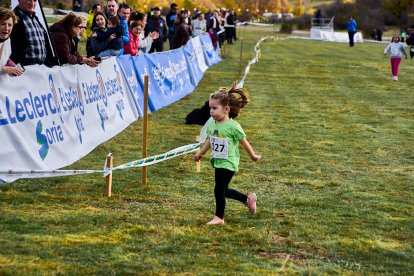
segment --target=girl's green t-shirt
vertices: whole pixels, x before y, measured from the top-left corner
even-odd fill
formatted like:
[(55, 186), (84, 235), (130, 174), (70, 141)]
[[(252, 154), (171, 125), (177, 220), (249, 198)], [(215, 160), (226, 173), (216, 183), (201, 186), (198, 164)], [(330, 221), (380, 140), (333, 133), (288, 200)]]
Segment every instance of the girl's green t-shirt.
[(209, 124), (206, 132), (209, 136), (211, 145), (212, 155), (211, 163), (214, 168), (222, 168), (237, 172), (240, 158), (239, 147), (239, 141), (246, 136), (240, 124), (232, 119), (231, 119), (221, 124), (217, 124), (213, 119)]

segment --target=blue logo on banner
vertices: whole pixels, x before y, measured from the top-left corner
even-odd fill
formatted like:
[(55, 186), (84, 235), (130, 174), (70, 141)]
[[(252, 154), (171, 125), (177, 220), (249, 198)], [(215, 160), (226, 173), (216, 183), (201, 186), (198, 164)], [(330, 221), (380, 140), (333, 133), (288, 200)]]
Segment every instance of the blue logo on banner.
[(50, 145), (59, 143), (64, 141), (64, 138), (62, 129), (60, 125), (56, 125), (54, 121), (52, 121), (52, 126), (48, 128), (45, 128), (45, 135), (43, 132), (43, 125), (41, 121), (39, 120), (36, 127), (36, 136), (37, 142), (41, 147), (38, 152), (43, 161), (46, 157), (49, 151), (49, 147)]
[(79, 134), (79, 138), (81, 145), (83, 141), (82, 140), (82, 132), (85, 130), (82, 122), (82, 118), (79, 116), (75, 115), (74, 117), (76, 126)]
[(221, 57), (219, 55), (219, 47), (215, 50), (212, 43), (210, 36), (207, 34), (205, 35), (200, 36), (200, 41), (203, 47), (203, 50), (206, 63), (209, 66), (211, 66), (221, 61)]
[(46, 135), (42, 134), (43, 129), (42, 122), (40, 121), (38, 121), (36, 129), (36, 133), (37, 143), (42, 146), (41, 147), (38, 152), (42, 160), (44, 160), (48, 153), (49, 149), (49, 147)]
[(122, 112), (124, 109), (124, 104), (122, 99), (116, 102), (116, 107), (122, 120), (124, 119), (123, 116)]
[(101, 127), (105, 132), (105, 121), (109, 118), (106, 112), (105, 108), (101, 107), (100, 106), (98, 102), (97, 106), (97, 110), (101, 121)]

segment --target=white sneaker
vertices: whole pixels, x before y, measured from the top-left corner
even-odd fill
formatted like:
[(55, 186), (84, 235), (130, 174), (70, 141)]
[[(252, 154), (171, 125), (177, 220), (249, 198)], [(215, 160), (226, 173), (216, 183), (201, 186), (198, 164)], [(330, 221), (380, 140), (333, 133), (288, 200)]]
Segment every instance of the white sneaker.
[(393, 76), (392, 78), (394, 81), (398, 81), (398, 77), (397, 76)]

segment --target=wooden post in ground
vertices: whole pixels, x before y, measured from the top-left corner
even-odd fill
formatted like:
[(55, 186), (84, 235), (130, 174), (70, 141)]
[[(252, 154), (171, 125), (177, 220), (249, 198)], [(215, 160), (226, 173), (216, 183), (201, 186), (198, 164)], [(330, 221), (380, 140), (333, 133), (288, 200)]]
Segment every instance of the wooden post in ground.
[(243, 38), (241, 38), (240, 43), (240, 53), (239, 68), (239, 75), (241, 75), (242, 69), (242, 59), (243, 43)]
[[(199, 173), (201, 172), (201, 160), (200, 160), (196, 162), (196, 172)], [(200, 136), (196, 136), (196, 142), (199, 142), (200, 140)]]
[[(104, 196), (109, 197), (111, 197), (112, 189), (112, 171), (106, 176), (106, 180), (105, 191)], [(113, 159), (112, 155), (108, 155), (106, 161), (106, 168), (108, 169), (112, 169), (113, 165)]]
[[(147, 146), (148, 126), (148, 98), (149, 82), (149, 78), (147, 74), (144, 79), (144, 102), (143, 111), (144, 115), (143, 122), (143, 136), (142, 153), (142, 157), (145, 158), (147, 157)], [(145, 186), (147, 185), (147, 167), (143, 165), (142, 170), (142, 185)]]

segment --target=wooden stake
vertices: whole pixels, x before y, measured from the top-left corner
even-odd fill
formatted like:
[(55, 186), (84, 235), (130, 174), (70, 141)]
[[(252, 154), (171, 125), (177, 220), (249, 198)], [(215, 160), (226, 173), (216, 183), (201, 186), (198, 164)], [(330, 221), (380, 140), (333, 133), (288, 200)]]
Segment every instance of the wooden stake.
[[(201, 172), (201, 160), (200, 160), (196, 162), (196, 172), (199, 173)], [(196, 142), (199, 142), (200, 140), (200, 136), (196, 136)]]
[(239, 75), (241, 75), (242, 69), (242, 59), (243, 43), (243, 38), (241, 38), (240, 50), (240, 54), (239, 67)]
[[(147, 146), (148, 126), (148, 98), (149, 82), (149, 78), (147, 74), (144, 79), (144, 104), (143, 111), (144, 115), (143, 122), (143, 136), (142, 153), (142, 157), (145, 158), (147, 157)], [(142, 170), (142, 185), (145, 186), (147, 185), (147, 167), (143, 165)]]
[[(111, 197), (112, 181), (112, 170), (106, 177), (106, 183), (104, 196), (109, 197)], [(106, 161), (107, 166), (105, 166), (109, 169), (112, 169), (113, 165), (113, 159), (112, 155), (108, 155), (110, 156), (107, 156), (107, 163)]]

